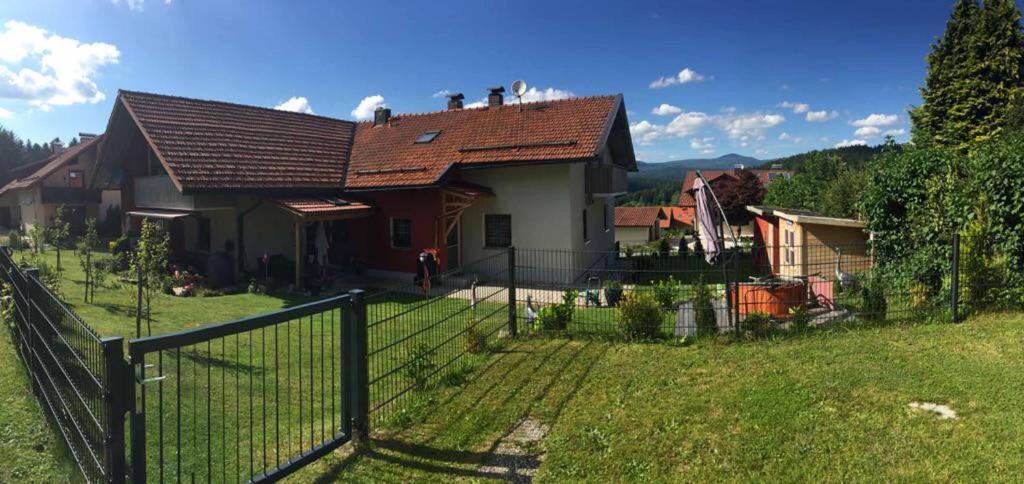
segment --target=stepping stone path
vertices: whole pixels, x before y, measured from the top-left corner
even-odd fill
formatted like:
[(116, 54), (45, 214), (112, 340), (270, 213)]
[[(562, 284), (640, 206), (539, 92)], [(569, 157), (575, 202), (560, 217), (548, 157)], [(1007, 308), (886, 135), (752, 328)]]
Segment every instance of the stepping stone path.
[(549, 431), (549, 427), (532, 417), (527, 417), (515, 425), (511, 431), (502, 438), (480, 468), (480, 472), (508, 482), (523, 483), (530, 483), (544, 457), (543, 453), (538, 451), (536, 444), (540, 442)]

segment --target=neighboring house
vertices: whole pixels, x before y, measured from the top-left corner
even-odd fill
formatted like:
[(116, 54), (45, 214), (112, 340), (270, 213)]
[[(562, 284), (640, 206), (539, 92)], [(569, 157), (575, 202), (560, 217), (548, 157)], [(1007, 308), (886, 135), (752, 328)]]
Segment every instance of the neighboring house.
[(747, 206), (748, 211), (755, 215), (755, 227), (754, 243), (755, 259), (759, 266), (771, 269), (772, 274), (789, 277), (821, 276), (827, 279), (834, 279), (834, 274), (840, 251), (842, 252), (842, 270), (853, 273), (871, 268), (871, 257), (869, 247), (869, 235), (865, 230), (865, 222), (854, 219), (827, 217), (813, 212), (762, 206)]
[[(487, 107), (464, 110), (461, 95), (452, 96), (444, 112), (392, 115), (390, 109), (377, 109), (373, 121), (358, 123), (320, 116), (219, 102), (125, 91), (119, 91), (108, 125), (101, 162), (109, 171), (122, 170), (122, 206), (133, 228), (141, 218), (162, 219), (170, 231), (172, 250), (195, 262), (215, 252), (231, 253), (238, 270), (256, 271), (263, 256), (295, 268), (294, 278), (300, 281), (319, 264), (343, 271), (372, 271), (383, 276), (415, 273), (420, 252), (429, 249), (437, 252), (443, 269), (453, 269), (487, 256), (503, 254), (508, 246), (569, 250), (609, 250), (615, 243), (611, 218), (614, 197), (626, 191), (626, 171), (637, 169), (622, 96), (585, 97), (505, 106), (501, 89), (492, 89)], [(582, 267), (595, 261), (578, 261)]]
[(621, 246), (642, 245), (660, 239), (660, 224), (666, 218), (661, 207), (615, 207), (615, 239)]
[(666, 206), (661, 208), (662, 212), (662, 218), (659, 223), (659, 227), (662, 232), (670, 230), (683, 230), (692, 227), (694, 212), (694, 208), (687, 208)]
[[(795, 172), (791, 170), (786, 170), (776, 167), (768, 169), (747, 169), (739, 165), (735, 168), (724, 170), (700, 170), (711, 187), (716, 193), (720, 192), (724, 184), (737, 179), (737, 172), (744, 169), (755, 174), (765, 188), (773, 180), (779, 177), (791, 177)], [(693, 196), (693, 183), (698, 179), (696, 170), (688, 170), (685, 175), (681, 186), (679, 202), (680, 207), (691, 212), (695, 211), (696, 202)], [(751, 235), (753, 228), (753, 224), (741, 225), (731, 224), (737, 238)], [(731, 244), (731, 238), (727, 236), (727, 245)], [(728, 234), (724, 226), (721, 233)], [(691, 214), (690, 221), (693, 218)]]
[(57, 207), (64, 205), (64, 219), (69, 223), (72, 234), (82, 234), (87, 217), (100, 219), (104, 214), (100, 209), (103, 189), (91, 188), (96, 165), (97, 153), (103, 142), (103, 135), (94, 137), (84, 137), (80, 143), (70, 148), (56, 148), (60, 151), (42, 161), (15, 170), (15, 178), (0, 189), (0, 226), (17, 229), (26, 232), (37, 224), (47, 225), (54, 217)]

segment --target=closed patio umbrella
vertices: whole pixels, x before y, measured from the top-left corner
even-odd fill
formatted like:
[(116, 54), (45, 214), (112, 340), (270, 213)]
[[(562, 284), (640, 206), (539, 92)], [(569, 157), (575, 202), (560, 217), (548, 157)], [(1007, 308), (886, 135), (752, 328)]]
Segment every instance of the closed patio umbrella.
[(325, 232), (324, 222), (320, 222), (317, 227), (315, 245), (316, 243), (316, 251), (317, 261), (320, 266), (323, 267), (328, 263), (328, 257), (329, 243)]
[(705, 259), (710, 264), (714, 264), (722, 253), (722, 241), (719, 237), (714, 219), (713, 194), (710, 187), (701, 176), (693, 182), (694, 197), (696, 201), (696, 219), (699, 225), (698, 236), (704, 249)]

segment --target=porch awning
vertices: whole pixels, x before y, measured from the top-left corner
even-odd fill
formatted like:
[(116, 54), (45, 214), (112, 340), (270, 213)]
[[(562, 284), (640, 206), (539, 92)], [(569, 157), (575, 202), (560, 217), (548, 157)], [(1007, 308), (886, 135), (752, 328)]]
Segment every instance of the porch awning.
[(270, 201), (293, 215), (305, 221), (317, 221), (361, 218), (371, 214), (373, 207), (362, 203), (349, 201), (337, 198), (327, 197), (292, 197), (290, 198), (277, 198)]
[(193, 214), (192, 212), (184, 211), (167, 210), (159, 209), (137, 209), (126, 212), (128, 216), (140, 218), (148, 218), (170, 220), (189, 216)]

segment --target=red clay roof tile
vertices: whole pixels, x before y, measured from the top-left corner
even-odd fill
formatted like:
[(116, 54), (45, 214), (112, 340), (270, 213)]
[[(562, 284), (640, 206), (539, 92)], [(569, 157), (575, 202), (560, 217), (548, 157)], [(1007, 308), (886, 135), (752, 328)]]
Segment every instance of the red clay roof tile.
[(664, 216), (661, 207), (615, 207), (615, 227), (649, 227), (657, 223)]
[(167, 164), (172, 176), (182, 190), (306, 188), (341, 188), (345, 171), (356, 123), (319, 116), (221, 102), (126, 91), (120, 91), (119, 97), (152, 143), (159, 157)]
[[(509, 104), (499, 107), (475, 108), (419, 114), (401, 114), (393, 116), (388, 124), (375, 127), (372, 122), (358, 123), (346, 185), (350, 189), (427, 185), (436, 183), (452, 165), (462, 167), (511, 162), (582, 160), (595, 158), (600, 149), (599, 144), (620, 103), (620, 96), (598, 96), (522, 104)], [(425, 131), (440, 130), (440, 134), (429, 143), (414, 143)]]

